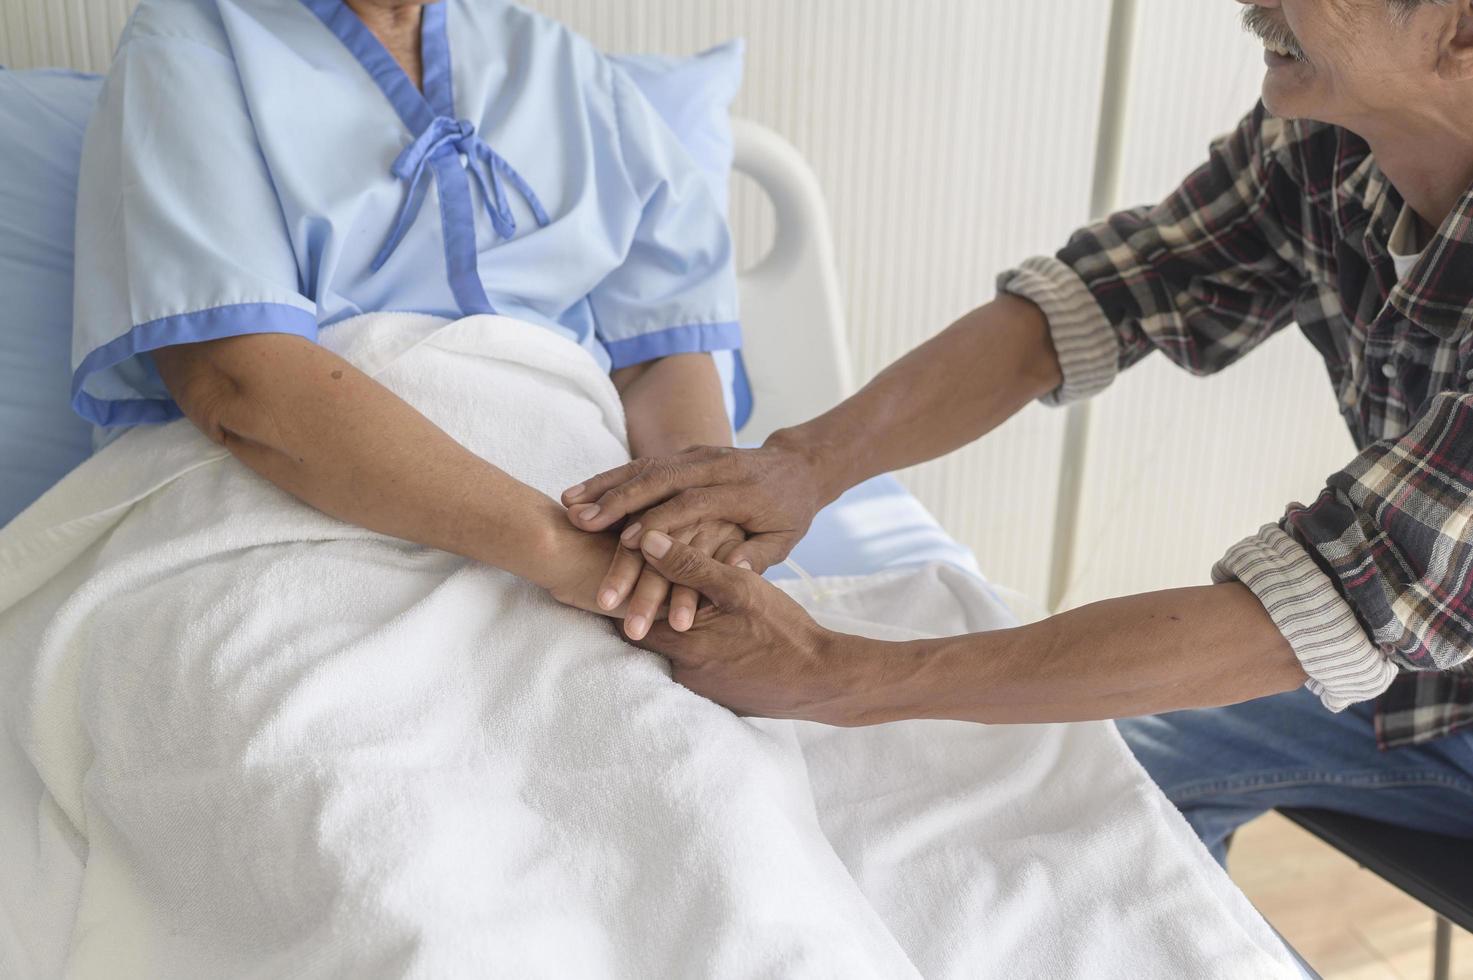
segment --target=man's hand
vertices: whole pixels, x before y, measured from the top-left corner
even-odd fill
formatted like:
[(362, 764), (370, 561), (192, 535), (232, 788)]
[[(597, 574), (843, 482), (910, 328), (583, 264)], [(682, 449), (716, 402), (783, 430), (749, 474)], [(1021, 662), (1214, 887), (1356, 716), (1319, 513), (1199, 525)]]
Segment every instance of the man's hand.
[[(637, 548), (643, 534), (654, 529), (668, 534), (708, 522), (723, 521), (739, 526), (749, 536), (747, 541), (730, 550), (725, 559), (732, 566), (744, 562), (758, 573), (784, 560), (808, 529), (817, 511), (829, 501), (812, 457), (783, 442), (779, 432), (760, 449), (748, 450), (706, 447), (663, 458), (639, 459), (601, 474), (563, 493), (562, 501), (574, 526), (586, 531), (602, 531), (635, 514), (621, 536), (626, 548)], [(612, 573), (600, 590), (613, 590), (621, 602), (635, 585), (626, 573), (617, 577)]]
[(676, 682), (742, 715), (784, 719), (800, 719), (845, 726), (869, 724), (881, 719), (863, 705), (863, 694), (882, 685), (880, 666), (885, 660), (874, 641), (832, 633), (819, 626), (797, 603), (755, 573), (720, 563), (658, 531), (645, 533), (640, 544), (648, 564), (669, 580), (691, 588), (710, 599), (711, 605), (701, 609), (692, 628), (682, 633), (661, 622), (638, 645), (669, 658)]

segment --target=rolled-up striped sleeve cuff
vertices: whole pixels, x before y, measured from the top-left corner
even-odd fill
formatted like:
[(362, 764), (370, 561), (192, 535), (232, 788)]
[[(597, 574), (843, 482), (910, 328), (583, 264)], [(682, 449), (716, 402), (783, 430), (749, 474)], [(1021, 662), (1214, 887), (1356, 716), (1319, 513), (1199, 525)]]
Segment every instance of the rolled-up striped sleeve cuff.
[(1276, 524), (1268, 524), (1252, 536), (1231, 547), (1212, 570), (1213, 582), (1240, 581), (1253, 592), (1289, 643), (1309, 678), (1306, 686), (1332, 711), (1339, 712), (1351, 705), (1372, 699), (1387, 689), (1399, 671), (1365, 633), (1349, 604), (1307, 552)]
[(1045, 404), (1058, 406), (1089, 398), (1108, 387), (1119, 371), (1119, 342), (1109, 319), (1084, 282), (1068, 265), (1053, 257), (1039, 256), (1027, 260), (1018, 267), (1002, 274), (997, 281), (999, 291), (1029, 300), (1039, 307), (1047, 319), (1052, 342), (1059, 360), (1064, 383), (1038, 400)]

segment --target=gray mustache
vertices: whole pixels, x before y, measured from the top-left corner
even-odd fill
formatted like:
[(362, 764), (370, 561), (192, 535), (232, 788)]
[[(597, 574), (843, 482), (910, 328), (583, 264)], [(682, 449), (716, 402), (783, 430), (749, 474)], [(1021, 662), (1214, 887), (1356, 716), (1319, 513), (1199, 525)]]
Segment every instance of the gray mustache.
[(1284, 24), (1263, 8), (1250, 5), (1243, 10), (1242, 22), (1245, 30), (1268, 42), (1286, 48), (1295, 58), (1306, 61), (1304, 53), (1292, 31)]

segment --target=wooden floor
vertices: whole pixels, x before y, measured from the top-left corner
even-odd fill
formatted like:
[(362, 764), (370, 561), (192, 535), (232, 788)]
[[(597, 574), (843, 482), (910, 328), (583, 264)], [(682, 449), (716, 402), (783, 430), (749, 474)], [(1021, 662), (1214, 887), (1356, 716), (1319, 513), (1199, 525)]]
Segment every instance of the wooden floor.
[[(1269, 814), (1244, 827), (1236, 834), (1229, 858), (1230, 874), (1265, 917), (1326, 980), (1426, 980), (1431, 977), (1433, 917), (1428, 910), (1387, 883), (1326, 846), (1277, 814)], [(1452, 977), (1473, 980), (1473, 934), (1454, 929)]]

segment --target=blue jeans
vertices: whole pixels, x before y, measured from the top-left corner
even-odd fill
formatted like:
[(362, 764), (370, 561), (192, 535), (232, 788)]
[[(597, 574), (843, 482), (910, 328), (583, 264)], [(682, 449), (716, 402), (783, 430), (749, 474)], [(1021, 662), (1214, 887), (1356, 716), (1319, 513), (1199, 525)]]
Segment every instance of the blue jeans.
[(1311, 807), (1348, 813), (1419, 831), (1473, 838), (1473, 732), (1466, 730), (1420, 746), (1379, 751), (1374, 741), (1372, 704), (1357, 705), (1337, 715), (1326, 710), (1312, 693), (1301, 690), (1224, 708), (1184, 711), (1120, 721), (1117, 726), (1137, 758), (1182, 813), (1219, 862), (1226, 863), (1227, 841), (1237, 827), (1269, 809), (1281, 806)]

